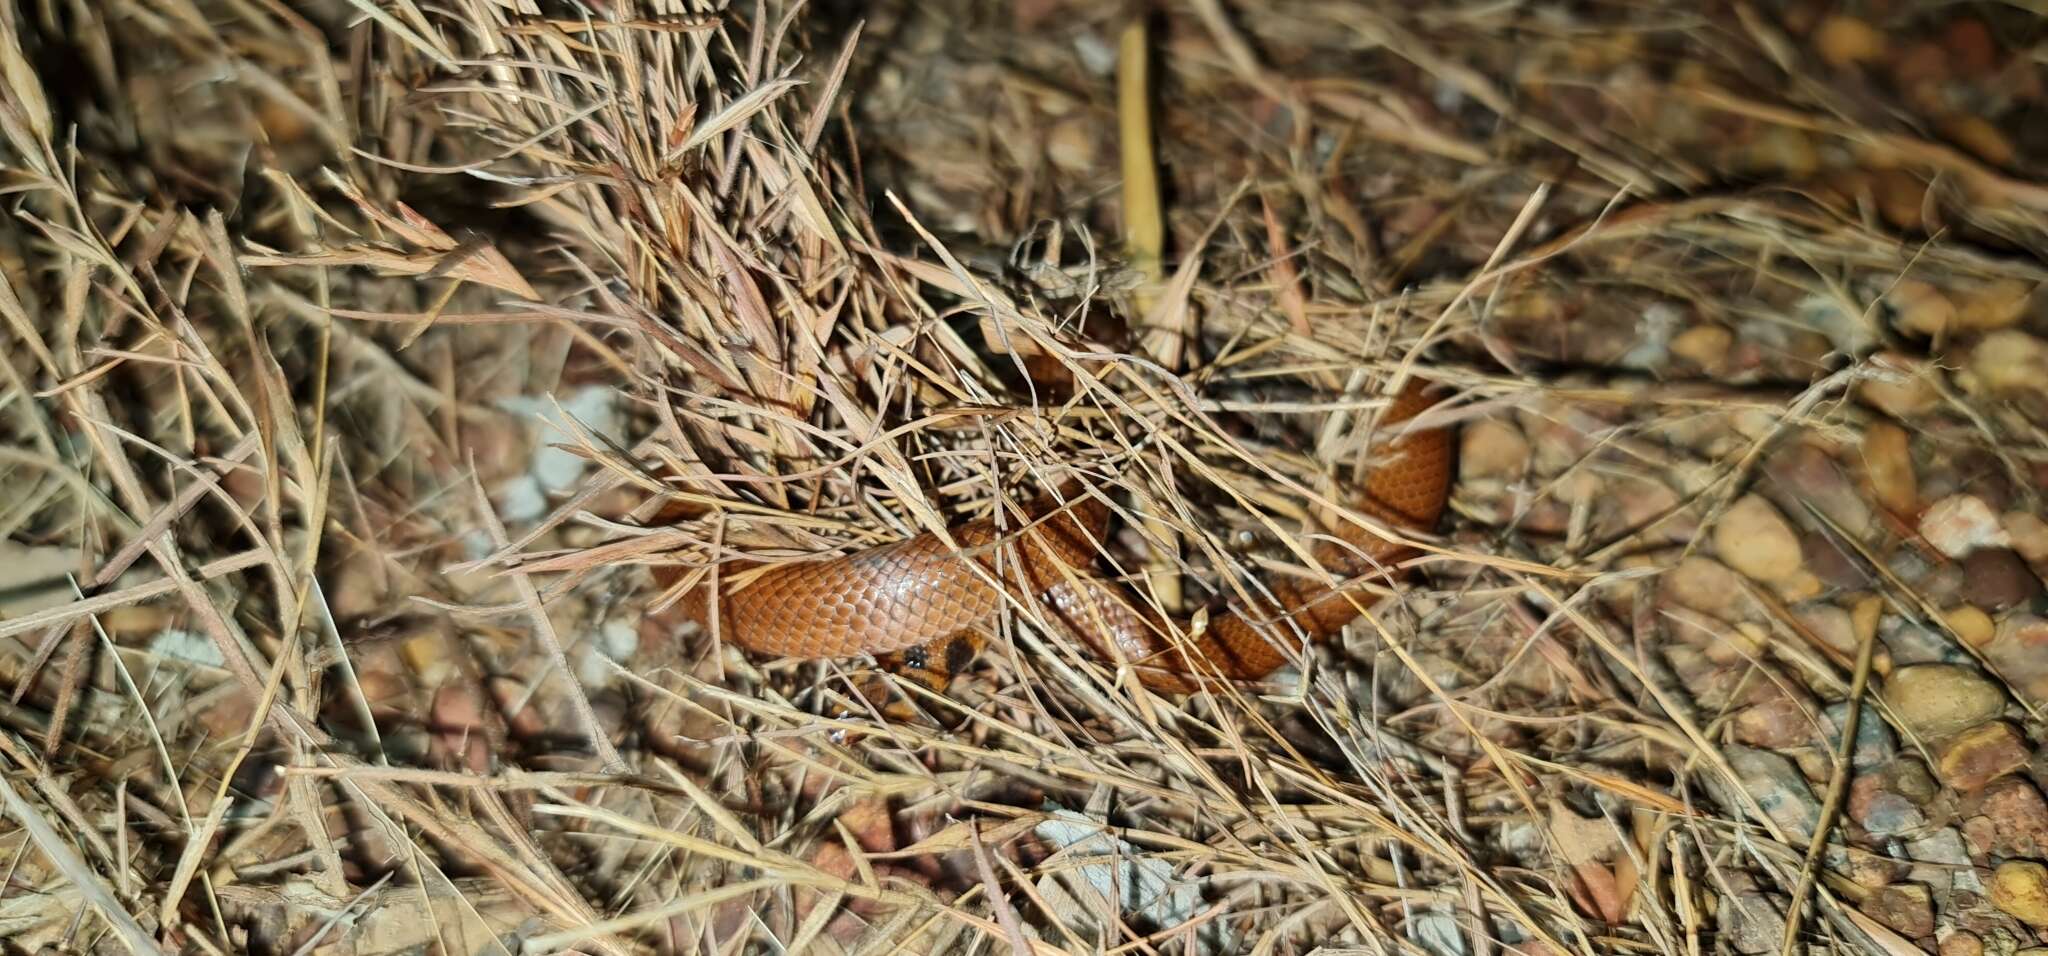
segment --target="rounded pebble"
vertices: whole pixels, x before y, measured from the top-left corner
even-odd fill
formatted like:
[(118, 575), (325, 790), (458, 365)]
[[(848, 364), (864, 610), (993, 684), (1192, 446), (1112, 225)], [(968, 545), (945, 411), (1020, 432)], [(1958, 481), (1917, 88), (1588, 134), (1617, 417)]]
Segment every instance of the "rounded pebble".
[(1904, 429), (1889, 422), (1876, 422), (1866, 430), (1862, 445), (1862, 458), (1864, 471), (1880, 504), (1895, 515), (1910, 516), (1917, 512), (1919, 503), (1919, 487), (1910, 451), (1910, 437)]
[(1802, 549), (1797, 535), (1774, 506), (1758, 495), (1750, 494), (1741, 498), (1730, 507), (1715, 528), (1714, 539), (1718, 556), (1730, 567), (1760, 583), (1775, 584), (1802, 571), (1803, 563)]
[(2006, 548), (2011, 543), (1997, 514), (1982, 499), (1972, 495), (1954, 495), (1937, 502), (1924, 512), (1919, 523), (1920, 534), (1935, 548), (1952, 559), (1961, 559), (1980, 547)]
[(1959, 605), (1941, 612), (1943, 619), (1953, 631), (1967, 643), (1976, 647), (1981, 647), (1989, 643), (1996, 635), (1996, 625), (1985, 611), (1970, 605)]
[(1867, 21), (1847, 15), (1832, 15), (1822, 22), (1814, 33), (1813, 42), (1822, 61), (1837, 68), (1879, 61), (1885, 58), (1888, 44), (1884, 34)]
[(2042, 584), (2018, 553), (2010, 548), (1979, 548), (1964, 559), (1963, 597), (1971, 604), (1986, 611), (2000, 611), (2027, 603), (2042, 594)]
[(1985, 335), (1971, 351), (1968, 367), (1979, 389), (1992, 395), (2039, 391), (2048, 386), (2048, 343), (2020, 330), (2006, 329)]
[(1530, 466), (1532, 455), (1531, 443), (1513, 423), (1495, 419), (1482, 419), (1469, 424), (1462, 432), (1458, 463), (1461, 478), (1466, 480), (1489, 479), (1515, 481), (1524, 477)]
[(2014, 549), (2028, 562), (2036, 564), (2048, 563), (2048, 523), (2034, 513), (2025, 511), (2010, 511), (2005, 514), (2002, 523)]
[(1989, 899), (1999, 910), (2033, 927), (2048, 928), (2048, 867), (2033, 861), (2014, 860), (2001, 863), (1992, 874), (1989, 890)]
[(1884, 695), (1905, 728), (1922, 739), (1941, 738), (1998, 717), (2005, 708), (2005, 696), (1998, 684), (1974, 669), (1953, 664), (1918, 664), (1899, 669), (1887, 682)]
[(1931, 338), (1946, 332), (1954, 325), (1958, 311), (1955, 303), (1939, 289), (1927, 282), (1915, 279), (1902, 279), (1884, 294), (1884, 302), (1892, 311), (1895, 323), (1902, 332), (1924, 338)]

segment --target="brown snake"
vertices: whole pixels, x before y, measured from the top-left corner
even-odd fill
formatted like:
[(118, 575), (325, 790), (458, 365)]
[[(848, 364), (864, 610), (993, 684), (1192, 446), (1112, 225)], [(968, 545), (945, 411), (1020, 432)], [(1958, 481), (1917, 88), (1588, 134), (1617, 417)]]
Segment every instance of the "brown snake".
[[(1361, 598), (1340, 588), (1282, 578), (1267, 580), (1260, 608), (1220, 614), (1181, 648), (1170, 635), (1189, 632), (1173, 626), (1089, 570), (1106, 538), (1110, 510), (1098, 498), (1067, 494), (1063, 505), (1050, 497), (1025, 510), (1032, 523), (1006, 535), (993, 517), (971, 521), (949, 529), (959, 551), (931, 532), (827, 560), (779, 563), (737, 586), (722, 587), (714, 622), (708, 582), (692, 589), (682, 600), (682, 615), (746, 650), (781, 658), (826, 659), (936, 647), (998, 613), (1005, 599), (989, 579), (1013, 584), (1011, 593), (1040, 597), (1046, 612), (1101, 653), (1130, 664), (1149, 687), (1170, 693), (1192, 690), (1214, 673), (1228, 680), (1256, 680), (1287, 663), (1302, 639), (1314, 641), (1336, 633), (1364, 610)], [(1389, 526), (1428, 532), (1446, 507), (1452, 476), (1452, 439), (1447, 429), (1408, 431), (1386, 445), (1349, 507)], [(1311, 551), (1318, 564), (1339, 579), (1381, 571), (1413, 554), (1412, 548), (1339, 520), (1336, 541), (1322, 540)], [(1434, 404), (1421, 381), (1411, 381), (1380, 420), (1383, 429), (1405, 422)]]

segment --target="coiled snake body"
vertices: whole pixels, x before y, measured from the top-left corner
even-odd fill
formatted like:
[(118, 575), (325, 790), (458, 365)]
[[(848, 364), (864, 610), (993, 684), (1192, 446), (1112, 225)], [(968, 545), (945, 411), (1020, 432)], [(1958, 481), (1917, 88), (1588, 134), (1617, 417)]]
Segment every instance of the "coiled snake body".
[[(1012, 519), (1004, 532), (992, 516), (949, 529), (957, 548), (932, 532), (827, 560), (781, 563), (736, 587), (723, 587), (715, 610), (707, 582), (683, 598), (682, 615), (748, 651), (785, 658), (822, 659), (940, 647), (998, 612), (1005, 600), (991, 579), (1044, 602), (1045, 611), (1100, 652), (1129, 665), (1150, 687), (1169, 692), (1193, 690), (1210, 677), (1255, 681), (1289, 661), (1299, 642), (1333, 635), (1362, 612), (1359, 596), (1327, 585), (1279, 578), (1266, 581), (1262, 606), (1217, 615), (1185, 644), (1176, 647), (1176, 628), (1090, 571), (1108, 528), (1109, 508), (1093, 496), (1050, 496), (1025, 510), (1032, 523)], [(1407, 431), (1387, 444), (1349, 504), (1354, 510), (1390, 526), (1426, 532), (1434, 527), (1446, 504), (1452, 476), (1452, 440), (1445, 428)], [(1311, 551), (1318, 563), (1339, 580), (1386, 569), (1414, 553), (1412, 548), (1341, 520), (1334, 541), (1324, 540)], [(1412, 381), (1379, 421), (1389, 431), (1433, 405), (1421, 381)]]

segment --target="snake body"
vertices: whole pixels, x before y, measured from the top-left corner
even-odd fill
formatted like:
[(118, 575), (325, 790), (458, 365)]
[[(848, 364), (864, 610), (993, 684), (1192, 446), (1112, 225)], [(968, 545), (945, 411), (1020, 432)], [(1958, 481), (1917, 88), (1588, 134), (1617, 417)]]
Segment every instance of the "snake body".
[[(1364, 604), (1344, 588), (1280, 578), (1264, 581), (1261, 605), (1216, 615), (1187, 642), (1178, 646), (1171, 635), (1182, 632), (1090, 570), (1106, 537), (1110, 509), (1092, 496), (1056, 495), (1025, 508), (1028, 521), (982, 518), (949, 528), (952, 543), (932, 532), (833, 558), (778, 563), (736, 586), (699, 585), (683, 598), (682, 615), (748, 651), (781, 658), (828, 659), (936, 646), (990, 618), (1004, 606), (1005, 596), (976, 566), (1012, 592), (1039, 599), (1047, 613), (1102, 653), (1132, 666), (1145, 683), (1161, 691), (1191, 691), (1213, 675), (1228, 680), (1257, 680), (1289, 661), (1301, 643), (1333, 635), (1362, 612)], [(1348, 506), (1388, 526), (1426, 532), (1435, 526), (1446, 504), (1452, 477), (1452, 440), (1445, 428), (1406, 431), (1385, 446)], [(1339, 580), (1386, 570), (1415, 551), (1345, 520), (1311, 551), (1318, 564)], [(1382, 430), (1405, 422), (1434, 404), (1417, 380), (1399, 394), (1380, 421)]]

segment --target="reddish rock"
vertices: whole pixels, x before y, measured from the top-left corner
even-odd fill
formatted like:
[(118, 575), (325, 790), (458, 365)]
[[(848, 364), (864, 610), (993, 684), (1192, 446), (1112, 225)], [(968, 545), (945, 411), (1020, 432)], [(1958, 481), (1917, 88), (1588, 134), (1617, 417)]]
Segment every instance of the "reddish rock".
[(2006, 776), (1990, 782), (1966, 804), (1964, 812), (1968, 818), (1964, 830), (1975, 849), (1989, 857), (2048, 857), (2048, 803), (2034, 784), (2020, 776)]
[(1963, 563), (1965, 577), (1962, 589), (1964, 599), (1979, 608), (1991, 612), (2002, 611), (2031, 601), (2042, 593), (2042, 584), (2019, 554), (2011, 548), (1981, 548), (1969, 554)]
[(1781, 693), (1740, 711), (1735, 717), (1733, 731), (1737, 740), (1748, 745), (1773, 750), (1782, 750), (1813, 743), (1817, 738), (1815, 721), (1804, 702), (1791, 694)]
[(1938, 769), (1944, 783), (1963, 793), (1975, 792), (1997, 778), (2026, 767), (2032, 754), (2020, 732), (2010, 724), (2003, 721), (1991, 721), (1967, 730), (1956, 736), (1941, 753)]
[(1867, 915), (1910, 939), (1918, 939), (1932, 934), (1935, 928), (1930, 892), (1925, 885), (1910, 883), (1904, 883), (1882, 887), (1865, 900), (1860, 909)]

